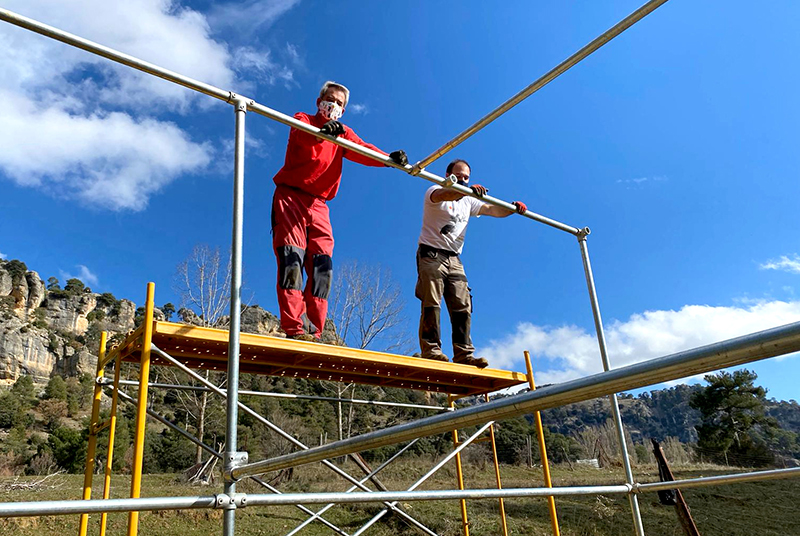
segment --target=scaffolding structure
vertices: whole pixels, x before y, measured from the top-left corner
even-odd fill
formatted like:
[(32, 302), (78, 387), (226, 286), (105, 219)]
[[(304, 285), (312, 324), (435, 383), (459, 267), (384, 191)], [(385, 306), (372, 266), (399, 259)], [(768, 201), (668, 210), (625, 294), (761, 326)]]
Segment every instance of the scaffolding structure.
[[(649, 484), (636, 482), (629, 460), (616, 393), (772, 357), (800, 351), (800, 322), (620, 368), (611, 369), (588, 249), (589, 228), (577, 228), (528, 210), (522, 216), (575, 236), (579, 245), (604, 372), (536, 390), (528, 359), (528, 375), (504, 371), (458, 371), (462, 365), (424, 362), (399, 356), (372, 356), (363, 351), (277, 339), (268, 342), (269, 351), (260, 351), (260, 341), (240, 332), (245, 113), (254, 112), (400, 170), (473, 197), (473, 191), (429, 172), (424, 168), (666, 2), (651, 0), (426, 158), (413, 165), (400, 166), (385, 156), (347, 140), (324, 135), (316, 128), (241, 95), (206, 84), (1, 8), (1, 20), (226, 102), (234, 107), (235, 135), (230, 330), (223, 332), (153, 321), (153, 284), (148, 285), (145, 318), (141, 328), (115, 350), (106, 354), (104, 336), (97, 371), (89, 449), (94, 452), (98, 432), (107, 427), (112, 442), (118, 400), (136, 404), (136, 436), (130, 499), (109, 499), (111, 453), (107, 459), (103, 499), (91, 499), (91, 471), (87, 470), (82, 500), (0, 503), (0, 517), (81, 514), (81, 534), (85, 534), (89, 513), (101, 513), (101, 531), (105, 532), (107, 512), (129, 512), (128, 536), (137, 535), (139, 512), (172, 509), (223, 509), (223, 536), (234, 536), (236, 510), (249, 506), (294, 505), (342, 536), (346, 533), (322, 517), (325, 508), (313, 513), (307, 505), (379, 502), (386, 508), (352, 536), (360, 534), (390, 510), (425, 534), (436, 534), (396, 506), (398, 501), (541, 497), (550, 501), (554, 534), (558, 533), (553, 498), (572, 495), (617, 494), (628, 496), (635, 535), (645, 536), (637, 496), (644, 492), (800, 476), (800, 468), (774, 470)], [(499, 420), (604, 396), (610, 400), (626, 481), (618, 485), (502, 489), (498, 478), (498, 489), (464, 489), (437, 491), (417, 491), (418, 486)], [(367, 383), (385, 382), (400, 387), (437, 391), (453, 396), (485, 394), (505, 386), (529, 382), (528, 392), (457, 410), (443, 411), (422, 419), (309, 449), (239, 401), (239, 372), (283, 374)], [(186, 437), (223, 462), (224, 487), (222, 493), (201, 496), (140, 498), (144, 427), (148, 414)], [(149, 384), (149, 367), (162, 364), (178, 367), (213, 392), (226, 398), (226, 443), (221, 453), (146, 407)], [(328, 459), (461, 429), (478, 425), (478, 432), (461, 442), (454, 432), (455, 449), (406, 491), (372, 491), (364, 484), (395, 458), (357, 479), (345, 473)], [(354, 485), (347, 493), (282, 493), (258, 478), (263, 473), (320, 461)], [(237, 426), (240, 409), (294, 443), (300, 450), (270, 459), (250, 462), (245, 452), (238, 451)], [(126, 360), (139, 362), (138, 398), (134, 399), (121, 391), (120, 366)], [(227, 370), (227, 389), (220, 389), (195, 372), (196, 368)], [(99, 405), (103, 385), (113, 386), (111, 419), (99, 423)], [(242, 478), (251, 478), (272, 493), (266, 494), (240, 493), (235, 486)], [(481, 201), (515, 211), (511, 203), (486, 195)], [(114, 361), (114, 380), (105, 379), (105, 366)], [(369, 367), (380, 367), (381, 374), (365, 371)], [(468, 523), (464, 517), (464, 534), (468, 536)]]

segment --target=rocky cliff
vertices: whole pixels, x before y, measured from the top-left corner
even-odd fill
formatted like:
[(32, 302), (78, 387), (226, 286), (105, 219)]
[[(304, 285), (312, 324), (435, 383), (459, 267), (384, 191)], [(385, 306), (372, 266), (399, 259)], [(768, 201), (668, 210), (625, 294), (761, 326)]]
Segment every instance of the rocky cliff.
[(74, 285), (63, 290), (54, 286), (49, 290), (36, 272), (27, 270), (23, 262), (13, 260), (0, 262), (0, 385), (12, 384), (22, 374), (30, 375), (36, 383), (45, 383), (54, 374), (69, 376), (94, 371), (100, 331), (106, 330), (114, 334), (125, 333), (134, 327), (135, 304), (127, 300), (118, 300), (109, 294), (97, 294), (82, 285)]
[[(74, 278), (63, 288), (52, 278), (47, 286), (36, 272), (28, 270), (25, 264), (17, 260), (0, 261), (0, 385), (11, 385), (22, 375), (30, 375), (36, 384), (44, 384), (54, 375), (70, 376), (95, 372), (100, 332), (108, 331), (110, 337), (123, 336), (135, 327), (137, 306), (129, 300), (118, 300), (111, 293), (97, 294)], [(243, 309), (241, 321), (242, 331), (275, 336), (283, 336), (277, 317), (258, 306)], [(180, 317), (187, 324), (202, 324), (202, 320), (189, 310), (181, 308)], [(323, 332), (322, 341), (335, 344), (338, 339), (330, 321)], [(156, 309), (156, 319), (164, 320), (162, 312)], [(227, 325), (227, 318), (220, 322)]]

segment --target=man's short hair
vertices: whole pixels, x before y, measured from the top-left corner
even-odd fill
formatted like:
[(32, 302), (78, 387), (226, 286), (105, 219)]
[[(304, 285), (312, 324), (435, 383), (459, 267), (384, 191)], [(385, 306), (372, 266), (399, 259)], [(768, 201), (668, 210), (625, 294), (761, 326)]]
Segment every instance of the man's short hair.
[(330, 88), (335, 88), (340, 90), (344, 92), (345, 96), (344, 103), (345, 108), (349, 100), (349, 96), (350, 92), (348, 88), (343, 85), (333, 81), (326, 81), (323, 85), (320, 91), (320, 98), (324, 97), (327, 92)]
[(465, 164), (470, 170), (470, 174), (471, 172), (471, 168), (470, 164), (466, 161), (462, 159), (456, 159), (451, 162), (448, 165), (446, 169), (446, 175), (450, 175), (453, 169), (456, 164), (461, 163)]

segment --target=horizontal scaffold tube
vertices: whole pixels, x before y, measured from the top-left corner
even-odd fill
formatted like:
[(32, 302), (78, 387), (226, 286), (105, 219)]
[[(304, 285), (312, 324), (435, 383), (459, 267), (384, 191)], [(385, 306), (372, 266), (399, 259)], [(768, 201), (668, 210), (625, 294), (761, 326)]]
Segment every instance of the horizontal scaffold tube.
[[(418, 409), (425, 409), (437, 411), (452, 411), (452, 408), (446, 407), (417, 404), (346, 398), (329, 397), (306, 395), (298, 395), (286, 393), (277, 393), (247, 390), (240, 389), (238, 392), (240, 396), (255, 396), (305, 400), (326, 401), (368, 405), (395, 407)], [(211, 389), (203, 386), (157, 383), (150, 382), (148, 387), (155, 388), (181, 390), (201, 392), (215, 392)], [(140, 382), (129, 380), (120, 380), (119, 385), (138, 386)], [(107, 379), (101, 383), (105, 385), (113, 384), (113, 380)]]
[(205, 509), (219, 508), (230, 504), (229, 499), (226, 495), (213, 496), (135, 498), (58, 501), (40, 501), (0, 503), (0, 518), (13, 517), (24, 517), (46, 515), (62, 515), (85, 514), (108, 512), (153, 511), (162, 510)]
[(800, 322), (798, 322), (647, 361), (505, 398), (488, 403), (433, 416), (303, 451), (245, 465), (233, 469), (228, 476), (235, 479), (313, 462), (410, 440), (416, 437), (424, 437), (479, 424), (491, 420), (498, 421), (524, 414), (621, 392), (772, 357), (800, 351)]
[[(110, 48), (77, 36), (7, 10), (0, 8), (0, 19), (6, 22), (81, 49), (138, 70), (161, 78), (212, 97), (234, 104), (240, 100), (245, 100), (248, 110), (288, 126), (332, 142), (344, 148), (410, 174), (418, 175), (432, 182), (442, 185), (448, 185), (444, 178), (427, 172), (418, 173), (410, 165), (400, 166), (384, 155), (343, 138), (337, 138), (320, 133), (319, 128), (272, 109), (253, 100), (231, 91), (225, 90), (190, 78)], [(575, 235), (579, 234), (579, 229), (528, 211), (523, 216)], [(477, 197), (487, 203), (515, 211), (516, 207), (509, 203), (490, 196)], [(448, 187), (477, 198), (470, 189), (456, 184)]]
[(760, 481), (800, 477), (800, 467), (762, 471), (709, 477), (703, 477), (692, 479), (674, 481), (643, 484), (636, 484), (633, 489), (638, 492), (660, 491), (660, 490), (693, 488), (724, 484)]
[(704, 487), (750, 481), (761, 481), (800, 476), (800, 467), (702, 478), (645, 484), (565, 487), (414, 491), (365, 492), (349, 493), (340, 492), (320, 493), (248, 494), (238, 494), (232, 498), (223, 494), (212, 496), (186, 497), (162, 497), (126, 499), (51, 501), (0, 503), (0, 518), (48, 515), (70, 515), (84, 513), (186, 509), (221, 508), (234, 504), (238, 507), (251, 506), (277, 506), (282, 505), (363, 503), (397, 501), (450, 500), (459, 499), (488, 499), (526, 497), (557, 497), (583, 495), (639, 493), (668, 489)]

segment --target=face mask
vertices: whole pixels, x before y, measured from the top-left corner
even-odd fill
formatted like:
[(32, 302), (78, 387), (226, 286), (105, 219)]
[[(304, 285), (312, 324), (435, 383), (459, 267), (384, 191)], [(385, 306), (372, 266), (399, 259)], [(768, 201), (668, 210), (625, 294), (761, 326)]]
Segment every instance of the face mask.
[(342, 115), (343, 111), (341, 106), (334, 102), (326, 101), (320, 101), (318, 108), (322, 116), (329, 120), (338, 120)]

